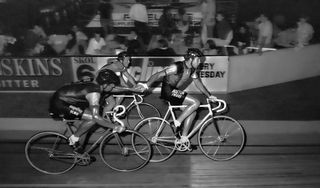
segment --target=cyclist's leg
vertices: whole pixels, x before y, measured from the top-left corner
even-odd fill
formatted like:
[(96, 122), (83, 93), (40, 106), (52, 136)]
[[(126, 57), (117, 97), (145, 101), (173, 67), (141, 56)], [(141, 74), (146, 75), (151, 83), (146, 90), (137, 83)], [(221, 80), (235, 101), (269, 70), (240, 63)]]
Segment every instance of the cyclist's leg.
[[(103, 109), (103, 116), (105, 116), (106, 112), (108, 112), (112, 110), (116, 105), (116, 101), (115, 98), (111, 95), (109, 96), (105, 99), (105, 101), (106, 103)], [(108, 118), (110, 118), (109, 116)]]
[[(197, 110), (200, 105), (200, 101), (192, 96), (188, 95), (186, 95), (182, 104), (187, 106), (183, 111), (181, 115), (177, 118), (177, 120), (181, 125), (181, 121), (182, 122)], [(193, 120), (195, 116), (195, 115), (192, 117), (190, 118)], [(191, 120), (189, 124), (191, 124)], [(188, 127), (187, 128), (188, 130)]]
[(195, 110), (192, 114), (187, 117), (184, 121), (184, 125), (183, 129), (182, 136), (187, 136), (188, 134), (193, 121), (194, 120), (197, 113), (196, 112)]

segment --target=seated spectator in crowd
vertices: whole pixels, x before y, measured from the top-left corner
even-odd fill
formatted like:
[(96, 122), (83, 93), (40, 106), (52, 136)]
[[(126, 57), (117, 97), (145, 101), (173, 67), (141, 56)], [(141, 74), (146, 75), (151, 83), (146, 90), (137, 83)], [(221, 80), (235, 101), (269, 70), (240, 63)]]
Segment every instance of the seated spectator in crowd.
[(67, 34), (67, 33), (65, 34), (59, 34), (61, 35), (54, 34), (50, 35), (48, 40), (47, 42), (52, 48), (56, 53), (58, 55), (64, 55), (65, 53), (66, 48), (68, 43), (72, 38), (71, 34)]
[(161, 35), (169, 40), (171, 40), (172, 34), (177, 32), (177, 29), (175, 21), (173, 15), (172, 17), (171, 9), (168, 7), (164, 8), (163, 11), (162, 15), (161, 15), (158, 24), (159, 22), (159, 27), (160, 33)]
[(260, 54), (262, 50), (262, 48), (266, 47), (268, 48), (273, 47), (272, 39), (273, 33), (273, 26), (271, 22), (268, 17), (264, 14), (260, 14), (260, 15), (256, 20), (258, 31), (258, 42), (257, 40), (259, 50), (258, 51)]
[(106, 47), (106, 43), (104, 39), (104, 38), (101, 37), (101, 33), (98, 31), (94, 31), (94, 36), (91, 38), (90, 38), (88, 46), (86, 50), (86, 55), (100, 55), (102, 54), (102, 50), (105, 45)]
[(182, 33), (182, 36), (186, 36), (188, 34), (189, 28), (191, 21), (190, 17), (186, 14), (186, 12), (184, 8), (179, 8), (178, 10), (177, 19), (176, 17), (176, 22), (177, 30)]
[(76, 37), (76, 39), (77, 45), (79, 49), (79, 53), (81, 54), (85, 54), (85, 49), (87, 49), (88, 38), (84, 32), (82, 32), (80, 28), (76, 25), (73, 25), (72, 27), (72, 31), (75, 33)]
[(245, 24), (240, 24), (236, 29), (235, 34), (234, 32), (234, 37), (231, 43), (233, 46), (237, 47), (236, 54), (244, 54), (246, 53), (245, 50), (246, 47), (250, 46), (251, 38), (251, 34), (247, 25)]
[(223, 13), (219, 12), (218, 12), (216, 16), (217, 24), (216, 22), (214, 38), (213, 39), (217, 46), (222, 46), (229, 45), (231, 42), (233, 38), (233, 31), (231, 26), (225, 18), (225, 16)]
[(309, 45), (310, 40), (313, 38), (314, 30), (311, 24), (309, 23), (308, 22), (309, 18), (308, 17), (303, 15), (302, 17), (301, 15), (297, 24), (297, 47), (302, 47), (308, 45)]
[(145, 51), (143, 47), (144, 45), (143, 46), (143, 41), (138, 38), (136, 33), (133, 31), (131, 31), (129, 36), (127, 38), (127, 53), (131, 55), (145, 55), (146, 52)]
[(170, 47), (169, 48), (168, 43), (166, 39), (159, 39), (158, 42), (158, 47), (147, 52), (147, 55), (154, 56), (175, 56), (176, 54), (174, 50), (172, 50), (174, 49)]
[(211, 39), (209, 39), (205, 44), (203, 49), (202, 50), (203, 54), (206, 55), (218, 55), (218, 51), (216, 46), (213, 40)]
[(275, 48), (291, 48), (295, 46), (296, 46), (297, 42), (297, 29), (295, 28), (289, 28), (287, 29), (282, 31), (278, 33), (278, 34), (274, 40), (273, 43), (274, 41)]
[(64, 55), (80, 55), (78, 44), (76, 38), (76, 36), (75, 32), (71, 31), (67, 34), (68, 39), (69, 39), (67, 44), (66, 47)]
[(44, 47), (44, 43), (45, 44), (47, 40), (47, 36), (43, 29), (38, 25), (36, 23), (31, 29), (27, 30), (26, 34), (24, 35), (23, 44), (25, 52), (24, 54), (26, 55), (30, 55), (31, 56), (35, 54), (39, 54), (40, 52), (38, 51), (43, 51)]
[(1, 30), (0, 33), (0, 56), (4, 56), (11, 55), (7, 49), (8, 45), (10, 45), (11, 43), (11, 45), (15, 44), (15, 43), (17, 39), (14, 37), (9, 35), (5, 35), (1, 33)]

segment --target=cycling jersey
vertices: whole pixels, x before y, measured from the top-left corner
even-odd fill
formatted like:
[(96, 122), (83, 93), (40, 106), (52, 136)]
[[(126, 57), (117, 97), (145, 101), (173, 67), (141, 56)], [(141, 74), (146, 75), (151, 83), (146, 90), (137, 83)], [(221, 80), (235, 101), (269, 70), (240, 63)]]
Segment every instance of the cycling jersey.
[(100, 70), (108, 69), (114, 71), (117, 75), (118, 76), (122, 75), (123, 72), (127, 71), (127, 68), (121, 63), (117, 60), (114, 60), (107, 63), (107, 64), (103, 66)]
[(191, 69), (186, 66), (184, 62), (180, 61), (179, 61), (170, 66), (165, 69), (165, 73), (168, 74), (163, 78), (162, 85), (161, 94), (161, 98), (168, 100), (170, 102), (175, 105), (179, 105), (182, 104), (187, 94), (186, 92), (180, 89), (184, 89), (181, 87), (185, 87), (190, 84), (189, 81), (190, 78), (196, 79), (198, 76), (194, 68), (191, 68)]
[(88, 100), (90, 100), (93, 105), (100, 105), (98, 100), (100, 96), (101, 90), (100, 86), (94, 83), (90, 82), (80, 82), (78, 83), (74, 83), (64, 86), (56, 91), (52, 97), (50, 103), (50, 112), (54, 118), (76, 119), (80, 119), (85, 109), (88, 108), (89, 104)]

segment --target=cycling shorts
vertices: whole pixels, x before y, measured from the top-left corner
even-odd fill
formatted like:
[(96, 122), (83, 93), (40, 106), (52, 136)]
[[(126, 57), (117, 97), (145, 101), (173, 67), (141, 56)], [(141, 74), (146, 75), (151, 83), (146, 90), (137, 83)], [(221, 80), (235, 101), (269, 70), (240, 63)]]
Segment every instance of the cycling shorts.
[(53, 118), (64, 119), (70, 120), (81, 119), (82, 116), (84, 112), (87, 107), (86, 105), (75, 105), (67, 103), (61, 100), (57, 99), (51, 103), (50, 113)]
[(164, 92), (167, 93), (163, 95), (160, 97), (168, 101), (173, 105), (182, 105), (188, 93), (187, 92), (176, 89), (172, 89), (171, 92)]

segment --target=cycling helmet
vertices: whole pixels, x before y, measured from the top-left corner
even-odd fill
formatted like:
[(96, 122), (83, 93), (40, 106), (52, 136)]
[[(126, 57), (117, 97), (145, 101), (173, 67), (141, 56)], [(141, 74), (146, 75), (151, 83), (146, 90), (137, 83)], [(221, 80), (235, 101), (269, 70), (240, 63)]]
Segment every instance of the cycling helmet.
[(125, 57), (129, 57), (129, 61), (131, 61), (131, 56), (125, 51), (121, 52), (120, 52), (117, 57), (117, 58), (120, 62), (121, 59), (123, 61)]
[(205, 60), (205, 56), (204, 55), (199, 49), (195, 48), (189, 48), (187, 51), (185, 57), (184, 55), (185, 60), (189, 60), (190, 58), (194, 59), (195, 57), (199, 57), (201, 61), (202, 64)]
[(108, 84), (109, 86), (109, 84), (120, 85), (120, 80), (118, 76), (113, 71), (108, 69), (103, 69), (105, 70), (101, 70), (98, 74), (96, 78), (96, 82), (100, 85)]

